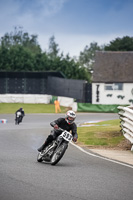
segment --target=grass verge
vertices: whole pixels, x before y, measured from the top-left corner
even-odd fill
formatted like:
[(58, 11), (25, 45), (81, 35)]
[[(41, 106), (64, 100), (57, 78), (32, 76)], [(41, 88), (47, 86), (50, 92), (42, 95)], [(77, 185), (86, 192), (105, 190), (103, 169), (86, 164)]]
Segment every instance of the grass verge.
[[(79, 134), (78, 143), (79, 145), (86, 146), (92, 148), (115, 148), (126, 149), (130, 148), (130, 143), (128, 143), (126, 139), (121, 132), (120, 124), (120, 120), (119, 119), (117, 120), (111, 120), (97, 123), (92, 126), (86, 127), (78, 127), (78, 136)], [(88, 124), (91, 125), (93, 124)]]
[[(32, 104), (16, 103), (0, 103), (0, 114), (14, 114), (16, 111), (17, 110), (21, 107), (24, 109), (25, 113), (55, 113), (55, 108), (54, 104)], [(67, 110), (67, 108), (62, 106), (61, 107), (61, 113), (65, 113)]]

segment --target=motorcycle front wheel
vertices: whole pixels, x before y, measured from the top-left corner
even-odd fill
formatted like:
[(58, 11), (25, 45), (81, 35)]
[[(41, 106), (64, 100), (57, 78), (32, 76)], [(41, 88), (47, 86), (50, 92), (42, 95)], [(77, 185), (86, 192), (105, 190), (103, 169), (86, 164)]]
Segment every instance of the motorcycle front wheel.
[(53, 155), (51, 161), (51, 165), (56, 165), (60, 160), (63, 156), (68, 146), (68, 144), (66, 143), (62, 143), (57, 149)]
[(16, 125), (19, 124), (18, 117), (16, 120), (15, 118), (15, 123)]

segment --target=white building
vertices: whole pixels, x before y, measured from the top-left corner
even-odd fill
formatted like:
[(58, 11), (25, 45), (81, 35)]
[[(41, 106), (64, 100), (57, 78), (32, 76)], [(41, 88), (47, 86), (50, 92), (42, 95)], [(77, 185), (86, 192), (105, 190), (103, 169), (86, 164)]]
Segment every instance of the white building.
[(95, 62), (93, 68), (94, 69), (92, 83), (92, 104), (116, 104), (123, 105), (127, 104), (132, 105), (133, 103), (133, 52), (129, 52), (107, 51), (102, 52), (100, 52), (102, 51), (96, 52)]

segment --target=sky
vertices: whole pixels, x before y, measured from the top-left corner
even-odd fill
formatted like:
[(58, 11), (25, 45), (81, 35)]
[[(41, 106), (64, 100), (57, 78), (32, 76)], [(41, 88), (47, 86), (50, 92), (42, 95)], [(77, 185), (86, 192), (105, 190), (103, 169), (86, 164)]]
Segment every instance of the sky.
[(65, 55), (69, 54), (71, 57), (76, 56), (77, 58), (80, 54), (80, 52), (84, 50), (85, 46), (89, 46), (91, 42), (96, 42), (100, 45), (108, 44), (112, 41), (119, 37), (120, 38), (127, 36), (133, 37), (133, 0), (0, 0), (0, 39), (6, 33), (12, 32), (16, 26), (21, 27), (27, 32), (31, 35), (33, 34), (38, 36), (38, 41), (40, 46), (43, 51), (47, 51), (49, 44), (49, 40), (53, 35), (55, 38), (55, 42), (59, 45), (60, 53), (64, 52), (62, 53)]

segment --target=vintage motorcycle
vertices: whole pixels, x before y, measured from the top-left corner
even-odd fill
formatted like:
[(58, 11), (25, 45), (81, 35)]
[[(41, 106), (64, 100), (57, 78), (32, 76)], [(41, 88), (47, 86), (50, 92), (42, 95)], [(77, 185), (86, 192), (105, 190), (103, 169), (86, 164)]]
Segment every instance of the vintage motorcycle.
[(45, 161), (43, 162), (48, 163), (52, 164), (50, 165), (55, 165), (60, 161), (64, 154), (67, 148), (70, 141), (72, 141), (73, 137), (72, 134), (67, 131), (60, 128), (61, 129), (58, 129), (62, 131), (61, 135), (60, 135), (55, 139), (57, 140), (53, 140), (52, 143), (49, 144), (43, 151), (38, 153), (37, 160), (39, 162)]

